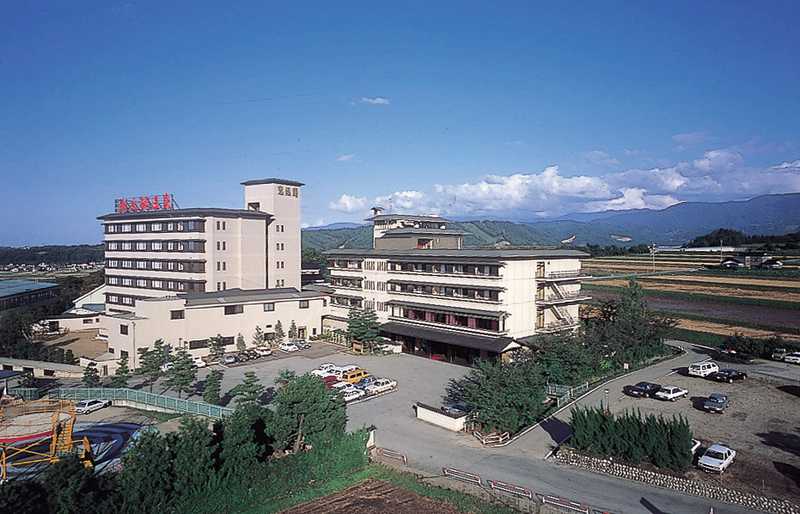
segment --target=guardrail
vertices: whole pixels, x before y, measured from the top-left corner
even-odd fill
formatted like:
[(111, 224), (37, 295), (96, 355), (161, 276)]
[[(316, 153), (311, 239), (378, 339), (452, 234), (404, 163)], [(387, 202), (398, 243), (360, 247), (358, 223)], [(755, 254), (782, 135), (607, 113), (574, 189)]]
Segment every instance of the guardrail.
[(51, 398), (67, 399), (77, 401), (91, 399), (105, 399), (113, 401), (121, 401), (154, 407), (178, 413), (193, 414), (218, 419), (225, 417), (233, 413), (233, 409), (225, 407), (194, 401), (125, 388), (62, 388), (50, 390), (48, 394)]
[(533, 500), (533, 493), (530, 489), (517, 485), (495, 480), (486, 480), (487, 483), (493, 491), (499, 491), (516, 496), (525, 498), (529, 500)]
[(401, 461), (405, 465), (409, 464), (408, 463), (407, 457), (403, 454), (394, 450), (389, 449), (385, 448), (378, 448), (377, 450), (380, 455), (384, 457)]
[(445, 477), (468, 483), (480, 486), (484, 486), (481, 478), (479, 475), (454, 468), (443, 467), (442, 472)]

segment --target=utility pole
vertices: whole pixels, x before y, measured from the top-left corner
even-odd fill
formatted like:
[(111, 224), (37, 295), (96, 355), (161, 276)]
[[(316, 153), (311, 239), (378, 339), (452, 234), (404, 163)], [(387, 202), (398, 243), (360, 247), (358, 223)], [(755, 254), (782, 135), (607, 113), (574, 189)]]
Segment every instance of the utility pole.
[(655, 255), (657, 247), (658, 246), (654, 244), (656, 243), (650, 243), (652, 244), (648, 247), (651, 255), (652, 263), (652, 272), (656, 273), (655, 272), (656, 270), (655, 267)]

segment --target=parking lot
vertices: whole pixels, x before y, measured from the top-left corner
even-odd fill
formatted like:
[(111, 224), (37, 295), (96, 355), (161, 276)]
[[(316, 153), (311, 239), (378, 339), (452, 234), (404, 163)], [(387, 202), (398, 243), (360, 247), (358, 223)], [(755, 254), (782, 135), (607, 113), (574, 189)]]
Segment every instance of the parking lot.
[[(800, 408), (800, 386), (795, 382), (777, 380), (768, 382), (751, 376), (745, 380), (728, 384), (686, 375), (685, 367), (676, 372), (657, 381), (661, 386), (672, 385), (689, 390), (688, 397), (672, 402), (647, 398), (639, 399), (622, 394), (620, 382), (609, 392), (612, 396), (610, 403), (612, 411), (619, 412), (628, 409), (638, 409), (644, 414), (684, 415), (689, 422), (695, 437), (701, 441), (704, 447), (719, 441), (737, 451), (737, 456), (732, 466), (721, 476), (707, 474), (697, 469), (690, 471), (690, 477), (714, 481), (743, 490), (800, 499)], [(703, 410), (703, 402), (714, 391), (729, 396), (730, 404), (723, 414), (712, 414)], [(735, 367), (747, 372), (748, 365)], [(720, 363), (723, 368), (732, 366)]]

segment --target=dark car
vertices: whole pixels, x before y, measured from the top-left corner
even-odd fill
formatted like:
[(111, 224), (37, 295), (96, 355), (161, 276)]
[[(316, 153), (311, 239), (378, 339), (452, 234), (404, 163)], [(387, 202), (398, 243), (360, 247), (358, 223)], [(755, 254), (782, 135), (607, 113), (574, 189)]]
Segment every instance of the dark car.
[(723, 394), (719, 393), (712, 393), (709, 398), (704, 401), (703, 405), (703, 409), (710, 412), (722, 413), (729, 405), (729, 400), (727, 396)]
[(734, 369), (722, 369), (718, 371), (709, 375), (708, 378), (715, 381), (732, 383), (737, 380), (743, 380), (747, 378), (747, 373)]
[(466, 404), (460, 403), (446, 403), (441, 408), (442, 412), (452, 417), (459, 417), (468, 414), (471, 410)]
[(250, 360), (251, 360), (251, 358), (248, 352), (244, 351), (236, 354), (236, 357), (239, 362), (246, 362)]
[(634, 385), (628, 385), (623, 388), (624, 393), (634, 397), (652, 397), (662, 388), (658, 384), (646, 382), (640, 382)]
[(375, 382), (378, 378), (371, 376), (366, 376), (354, 384), (353, 385), (358, 388), (363, 389)]

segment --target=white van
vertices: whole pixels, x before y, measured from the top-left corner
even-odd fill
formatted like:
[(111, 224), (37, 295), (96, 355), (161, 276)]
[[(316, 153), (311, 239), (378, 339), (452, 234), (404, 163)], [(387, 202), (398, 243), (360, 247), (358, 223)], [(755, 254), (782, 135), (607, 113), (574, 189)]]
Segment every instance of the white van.
[(688, 372), (689, 376), (706, 377), (711, 374), (719, 371), (719, 366), (715, 362), (709, 361), (704, 361), (691, 364), (688, 368)]

